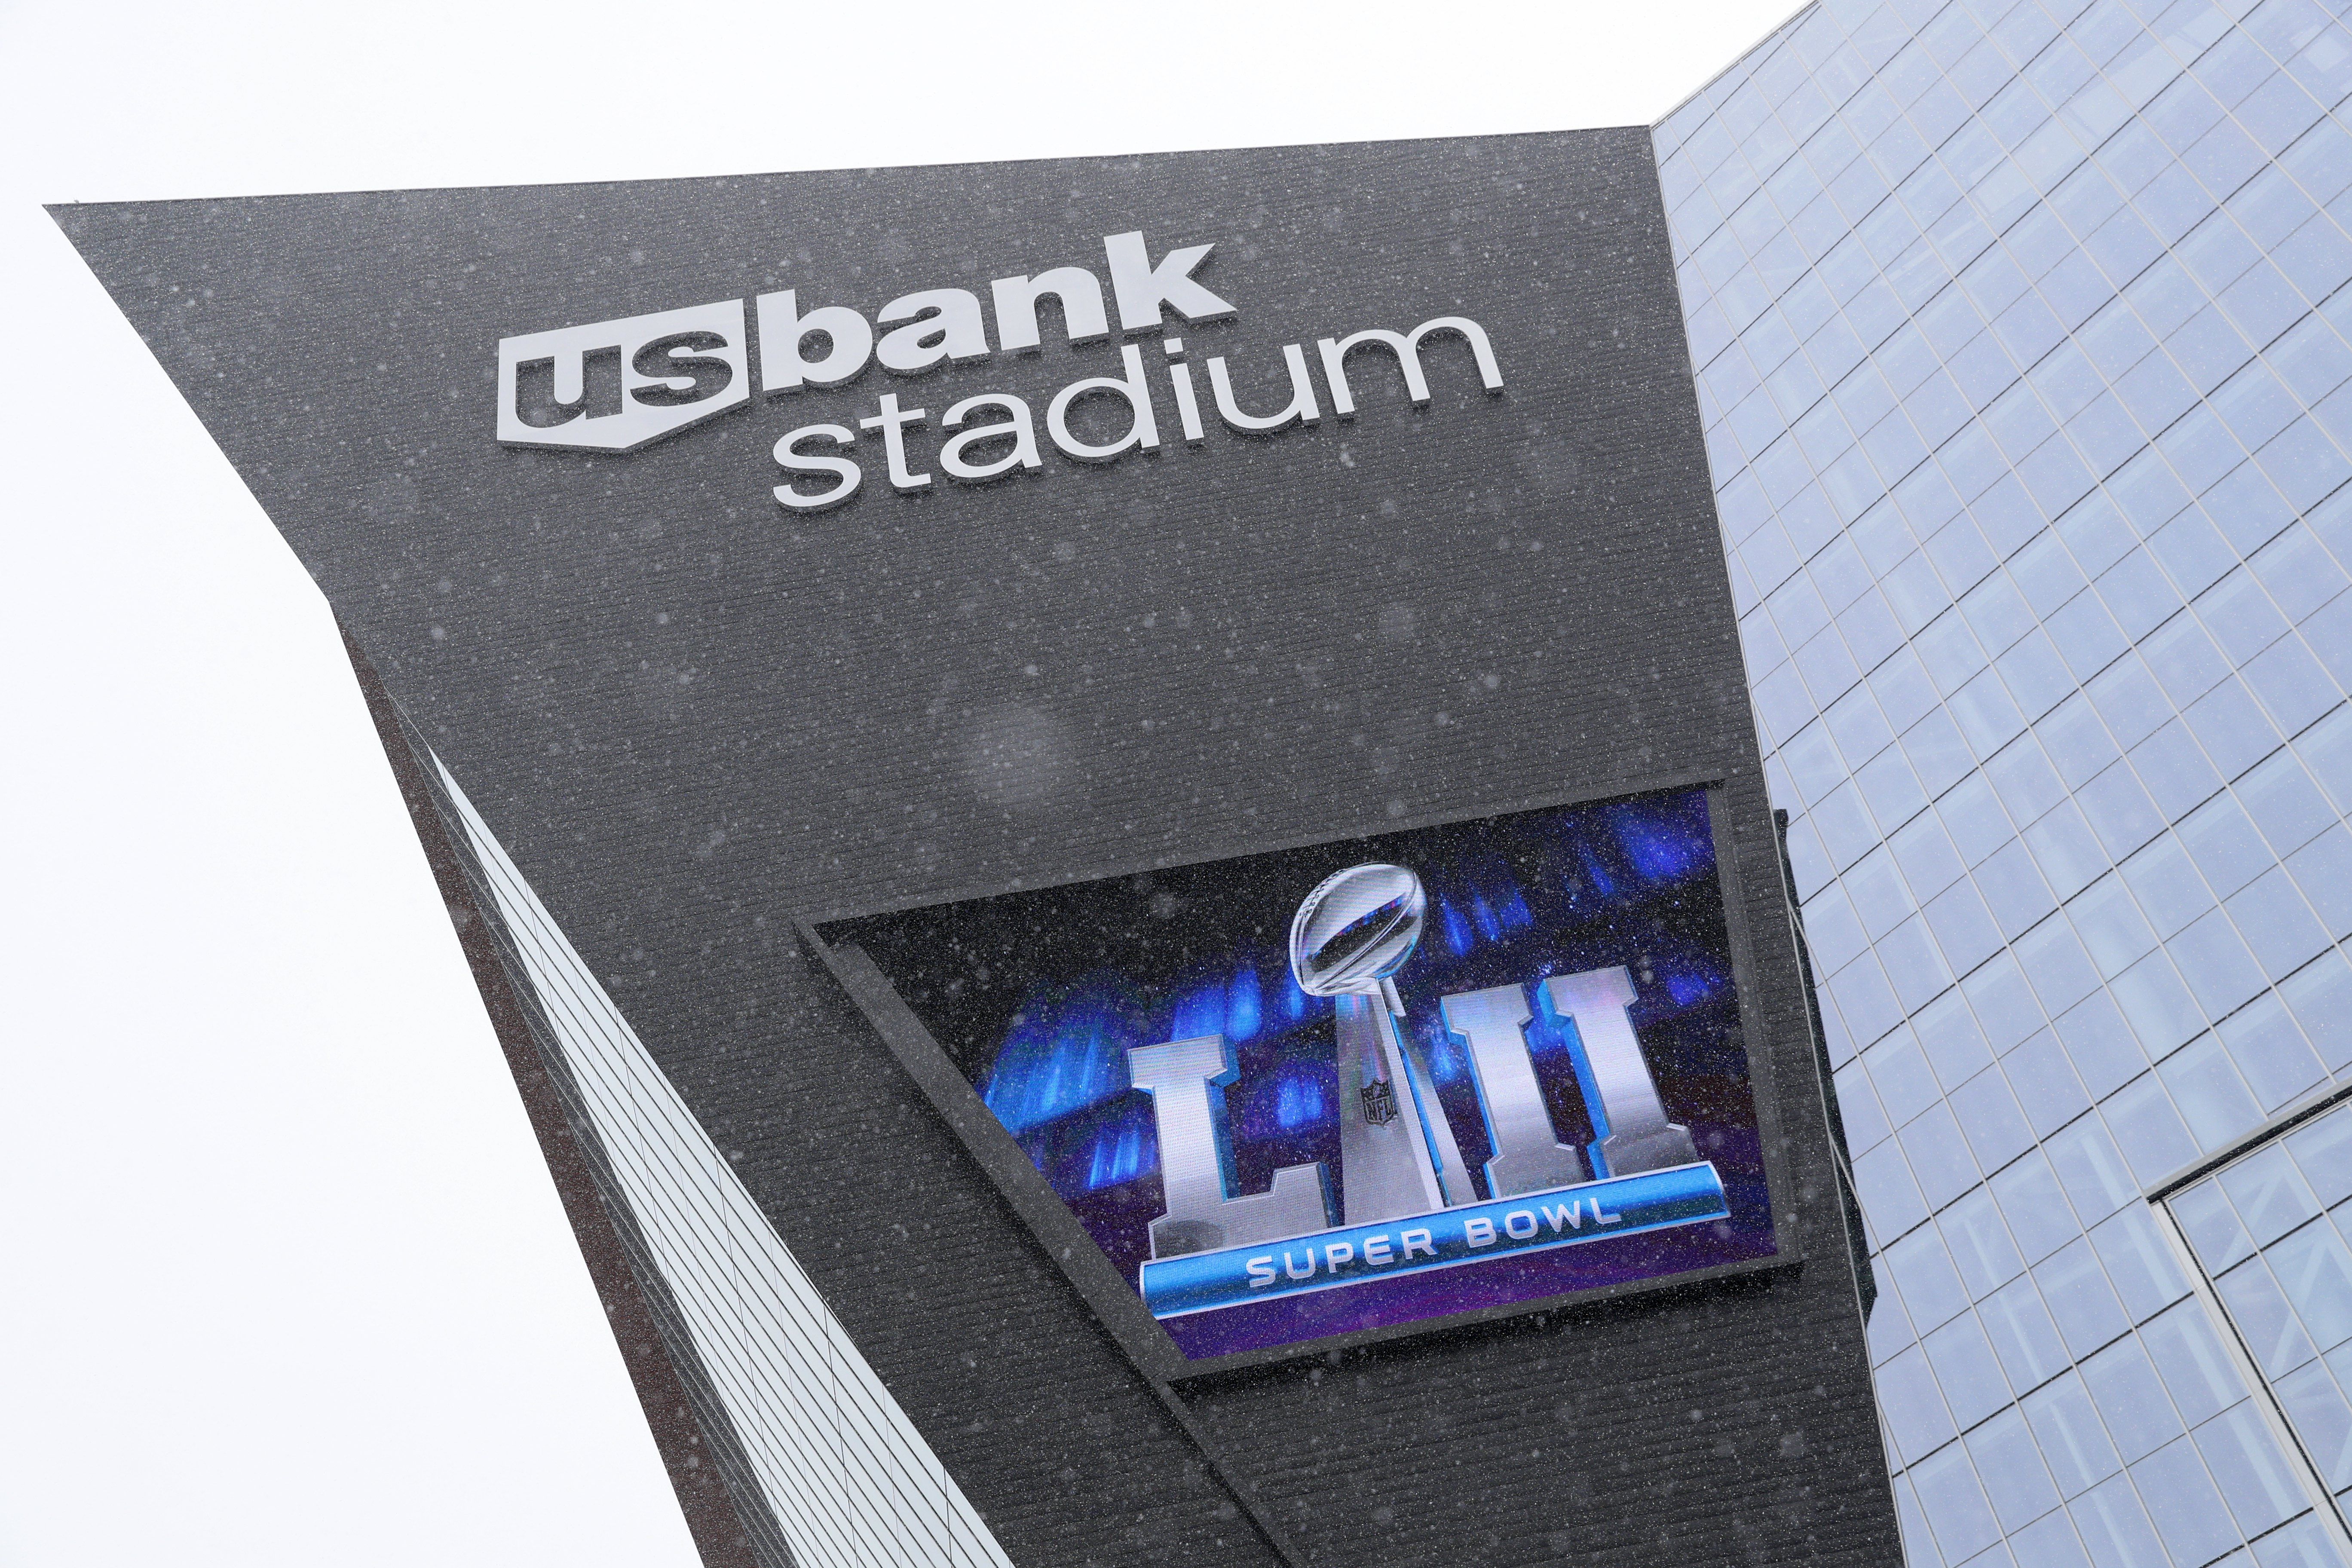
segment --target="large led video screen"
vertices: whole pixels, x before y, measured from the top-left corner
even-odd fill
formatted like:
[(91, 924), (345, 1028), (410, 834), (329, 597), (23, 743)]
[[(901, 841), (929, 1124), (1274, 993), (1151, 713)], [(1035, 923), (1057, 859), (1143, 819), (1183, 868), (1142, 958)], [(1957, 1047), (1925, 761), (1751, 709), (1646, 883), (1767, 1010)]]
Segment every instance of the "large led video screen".
[(1770, 1257), (1773, 1227), (1706, 788), (1499, 816), (825, 924), (824, 940), (860, 947), (1187, 1359), (1222, 1358), (1559, 1298)]

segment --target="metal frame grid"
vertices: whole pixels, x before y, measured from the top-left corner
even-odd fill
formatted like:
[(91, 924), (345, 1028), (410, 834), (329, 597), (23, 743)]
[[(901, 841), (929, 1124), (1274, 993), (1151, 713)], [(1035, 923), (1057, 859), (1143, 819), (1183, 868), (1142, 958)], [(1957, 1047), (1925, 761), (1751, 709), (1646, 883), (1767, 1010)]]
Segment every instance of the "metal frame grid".
[(530, 889), (446, 769), (432, 762), (510, 942), (510, 959), (530, 984), (621, 1192), (727, 1415), (765, 1502), (801, 1568), (1011, 1568), (1004, 1552), (848, 1336), (719, 1151)]

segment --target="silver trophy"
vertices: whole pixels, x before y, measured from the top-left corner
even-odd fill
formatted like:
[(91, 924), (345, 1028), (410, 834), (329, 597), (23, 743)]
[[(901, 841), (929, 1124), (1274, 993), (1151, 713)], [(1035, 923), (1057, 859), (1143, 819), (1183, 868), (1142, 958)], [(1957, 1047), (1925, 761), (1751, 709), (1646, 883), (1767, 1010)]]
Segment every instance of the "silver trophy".
[(1392, 979), (1417, 946), (1426, 912), (1426, 896), (1414, 872), (1401, 867), (1373, 862), (1338, 871), (1315, 888), (1297, 911), (1290, 931), (1289, 953), (1293, 973), (1304, 992), (1335, 998), (1344, 1224), (1354, 1226), (1424, 1214), (1472, 1200), (1474, 1193), (1453, 1132), (1435, 1097), (1434, 1083), (1418, 1048), (1406, 1044), (1396, 1025), (1406, 1010)]

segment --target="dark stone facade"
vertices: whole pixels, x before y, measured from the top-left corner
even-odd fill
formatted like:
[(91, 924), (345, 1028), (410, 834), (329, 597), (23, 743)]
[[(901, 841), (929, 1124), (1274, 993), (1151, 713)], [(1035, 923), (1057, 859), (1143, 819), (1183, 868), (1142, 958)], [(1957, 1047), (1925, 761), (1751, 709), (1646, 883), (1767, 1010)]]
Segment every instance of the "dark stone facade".
[[(1647, 132), (1643, 131), (616, 184), (73, 206), (58, 216), (296, 549), (404, 716), (466, 788), (1016, 1563), (1278, 1561), (1201, 1450), (1210, 1443), (1300, 1562), (1320, 1564), (1895, 1563), (1899, 1556), (1823, 1103), (1750, 713)], [(793, 932), (803, 916), (1221, 855), (1422, 818), (1717, 773), (1734, 817), (1726, 888), (1755, 962), (1750, 1053), (1766, 1059), (1801, 1258), (1758, 1279), (1402, 1341), (1185, 1386), (1171, 1405), (1124, 1358)], [(505, 449), (492, 440), (492, 368), (499, 337), (784, 289), (868, 313), (899, 293), (1103, 262), (1101, 237), (1137, 228), (1153, 250), (1215, 241), (1200, 279), (1239, 307), (1234, 321), (1179, 327), (1195, 362), (1227, 353), (1246, 407), (1279, 402), (1280, 345), (1465, 314), (1491, 334), (1506, 389), (1482, 393), (1460, 343), (1431, 347), (1432, 404), (1412, 409), (1384, 361), (1358, 362), (1360, 417), (1253, 439), (1217, 428), (1188, 447), (1162, 393), (1160, 452), (964, 489), (892, 494), (868, 437), (865, 493), (819, 516), (777, 507), (769, 447), (794, 426), (856, 422), (885, 391), (931, 410), (983, 390), (1045, 398), (1078, 377), (1117, 374), (1117, 342), (1071, 348), (1048, 321), (1045, 352), (764, 399), (627, 457)]]

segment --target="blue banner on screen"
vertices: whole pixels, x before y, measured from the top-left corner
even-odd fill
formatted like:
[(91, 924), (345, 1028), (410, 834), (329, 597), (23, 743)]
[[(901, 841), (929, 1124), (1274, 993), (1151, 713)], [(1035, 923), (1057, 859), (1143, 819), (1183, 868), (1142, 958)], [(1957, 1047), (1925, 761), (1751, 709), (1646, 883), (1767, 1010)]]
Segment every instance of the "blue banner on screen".
[(1261, 1247), (1250, 1246), (1148, 1262), (1141, 1266), (1139, 1286), (1148, 1309), (1162, 1320), (1258, 1300), (1353, 1285), (1360, 1280), (1455, 1267), (1518, 1253), (1573, 1246), (1697, 1221), (1728, 1219), (1724, 1186), (1713, 1165), (1705, 1163), (1424, 1215), (1382, 1225), (1339, 1228)]
[(1706, 791), (1693, 789), (1494, 816), (847, 921), (825, 930), (870, 955), (985, 1104), (1188, 1359), (1208, 1360), (1623, 1286), (1773, 1256), (1773, 1226)]

